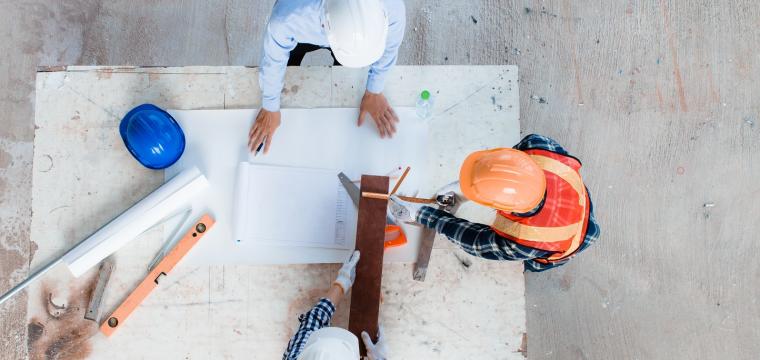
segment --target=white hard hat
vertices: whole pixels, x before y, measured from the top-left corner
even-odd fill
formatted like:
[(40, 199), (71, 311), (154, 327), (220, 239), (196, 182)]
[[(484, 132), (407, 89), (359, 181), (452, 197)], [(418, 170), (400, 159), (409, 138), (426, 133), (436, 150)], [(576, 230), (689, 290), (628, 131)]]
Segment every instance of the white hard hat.
[(306, 343), (303, 350), (297, 360), (356, 360), (360, 358), (358, 338), (353, 334), (345, 329), (334, 327), (324, 327), (312, 333)]
[(380, 0), (327, 0), (325, 9), (326, 21), (325, 27), (330, 47), (337, 60), (344, 66), (357, 68), (367, 66), (378, 60), (384, 53), (389, 23), (386, 11)]

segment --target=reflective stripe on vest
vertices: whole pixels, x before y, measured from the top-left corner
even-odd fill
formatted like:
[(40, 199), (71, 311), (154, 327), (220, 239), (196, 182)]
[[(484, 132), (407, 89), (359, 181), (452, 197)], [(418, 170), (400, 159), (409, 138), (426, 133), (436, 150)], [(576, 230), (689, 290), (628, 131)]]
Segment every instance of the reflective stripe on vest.
[[(579, 173), (571, 167), (557, 160), (547, 156), (529, 153), (532, 159), (544, 170), (555, 175), (569, 184), (578, 195), (578, 203), (580, 215), (579, 221), (568, 225), (555, 227), (533, 226), (514, 221), (498, 213), (492, 228), (498, 232), (513, 238), (515, 242), (521, 243), (521, 240), (542, 243), (564, 242), (570, 239), (570, 246), (562, 252), (553, 254), (546, 259), (535, 259), (542, 262), (559, 260), (571, 255), (579, 248), (583, 240), (587, 213), (587, 194)], [(552, 211), (545, 208), (540, 211)]]

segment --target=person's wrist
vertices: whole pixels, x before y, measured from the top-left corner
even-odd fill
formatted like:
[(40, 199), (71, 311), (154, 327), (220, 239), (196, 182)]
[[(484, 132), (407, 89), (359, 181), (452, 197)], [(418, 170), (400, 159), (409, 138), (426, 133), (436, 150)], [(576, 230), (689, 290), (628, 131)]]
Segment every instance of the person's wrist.
[(336, 306), (340, 301), (344, 295), (345, 294), (343, 290), (342, 286), (338, 285), (335, 283), (333, 283), (330, 288), (329, 288), (325, 297), (328, 299)]
[(264, 100), (260, 109), (261, 111), (274, 112), (279, 112), (280, 110), (280, 105), (279, 101), (268, 101)]
[(344, 294), (347, 293), (348, 289), (344, 288), (344, 286), (340, 281), (336, 280), (331, 284), (331, 288), (336, 288), (340, 290), (340, 292)]
[(369, 91), (373, 93), (378, 94), (382, 92), (383, 91), (384, 83), (380, 78), (370, 76), (367, 80), (366, 86), (365, 88)]
[(429, 211), (435, 211), (435, 209), (429, 206), (423, 206), (419, 208), (414, 217), (415, 222), (427, 226), (429, 221), (426, 221), (427, 216), (428, 218)]

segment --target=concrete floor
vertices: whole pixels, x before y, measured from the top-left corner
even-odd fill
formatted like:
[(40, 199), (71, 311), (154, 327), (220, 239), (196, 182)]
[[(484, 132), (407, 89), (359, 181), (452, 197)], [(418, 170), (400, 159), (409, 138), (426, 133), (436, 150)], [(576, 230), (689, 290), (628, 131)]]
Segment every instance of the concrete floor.
[[(724, 3), (705, 0), (655, 1), (569, 1), (407, 1), (408, 28), (399, 64), (515, 64), (520, 66), (522, 123), (524, 133), (537, 132), (554, 137), (584, 161), (583, 174), (592, 195), (603, 231), (601, 242), (563, 268), (540, 274), (527, 274), (528, 354), (530, 359), (595, 359), (618, 358), (661, 359), (751, 359), (760, 351), (759, 263), (752, 258), (760, 252), (758, 243), (760, 204), (760, 121), (753, 91), (760, 78), (760, 61), (755, 48), (760, 41), (760, 9), (752, 0), (738, 0)], [(0, 276), (3, 289), (26, 275), (31, 250), (29, 238), (34, 76), (37, 65), (77, 64), (184, 65), (257, 65), (259, 51), (258, 40), (272, 1), (164, 1), (159, 4), (133, 1), (0, 1), (0, 219)], [(25, 297), (0, 308), (0, 349), (5, 359), (26, 357)]]

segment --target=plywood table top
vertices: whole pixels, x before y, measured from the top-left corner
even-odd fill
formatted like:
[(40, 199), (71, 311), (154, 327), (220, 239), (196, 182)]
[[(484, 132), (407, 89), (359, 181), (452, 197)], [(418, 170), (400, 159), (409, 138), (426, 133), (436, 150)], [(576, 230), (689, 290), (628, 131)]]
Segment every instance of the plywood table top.
[[(138, 67), (63, 67), (37, 73), (31, 236), (36, 249), (30, 267), (36, 269), (100, 227), (163, 183), (163, 173), (142, 168), (125, 149), (117, 131), (120, 119), (130, 108), (145, 102), (172, 109), (254, 108), (260, 106), (257, 68), (223, 67), (142, 68)], [(279, 358), (298, 324), (297, 316), (310, 308), (329, 286), (340, 265), (240, 266), (183, 266), (181, 261), (174, 271), (110, 339), (95, 333), (96, 325), (83, 320), (88, 294), (95, 282), (94, 271), (73, 280), (64, 267), (57, 268), (29, 289), (30, 357), (59, 345), (85, 356), (114, 359), (155, 358)], [(380, 322), (384, 325), (392, 359), (442, 358), (522, 358), (519, 350), (525, 329), (524, 280), (521, 263), (495, 262), (474, 258), (455, 248), (447, 239), (437, 237), (425, 283), (411, 280), (412, 264), (386, 264), (383, 273)], [(435, 101), (430, 133), (431, 184), (444, 184), (455, 179), (462, 159), (472, 150), (512, 145), (519, 140), (518, 76), (516, 66), (397, 66), (388, 77), (385, 94), (394, 106), (413, 106), (421, 89), (430, 89)], [(357, 107), (366, 83), (366, 70), (337, 67), (288, 68), (282, 100), (282, 107)], [(160, 228), (139, 237), (116, 254), (116, 265), (103, 301), (103, 311), (108, 314), (146, 274), (146, 267), (164, 241)], [(347, 326), (349, 304), (344, 299), (333, 320), (333, 326)], [(464, 216), (487, 222), (490, 211), (474, 207), (463, 207)], [(421, 194), (436, 190), (421, 188)], [(51, 308), (51, 302), (66, 309)]]

